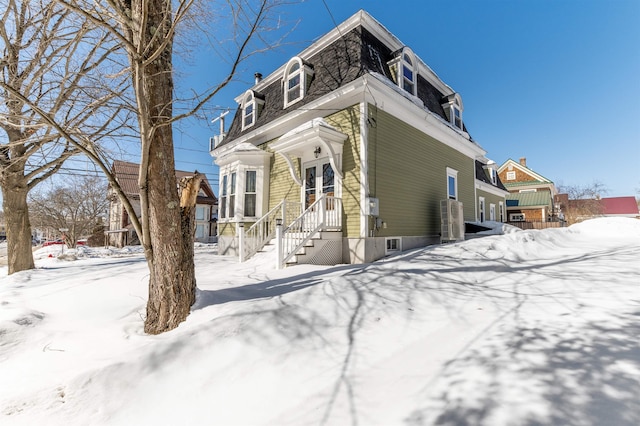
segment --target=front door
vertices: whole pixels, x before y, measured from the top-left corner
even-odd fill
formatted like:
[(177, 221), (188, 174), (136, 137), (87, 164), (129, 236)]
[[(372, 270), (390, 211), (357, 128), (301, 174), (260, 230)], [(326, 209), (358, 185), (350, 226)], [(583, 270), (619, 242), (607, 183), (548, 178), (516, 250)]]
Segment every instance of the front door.
[[(327, 159), (323, 159), (305, 164), (304, 171), (305, 182), (304, 183), (304, 206), (306, 210), (312, 204), (323, 195), (331, 197), (335, 197), (335, 174), (331, 165)], [(324, 203), (327, 216), (327, 222), (331, 222), (336, 219), (331, 216), (336, 214), (335, 201), (331, 198)]]

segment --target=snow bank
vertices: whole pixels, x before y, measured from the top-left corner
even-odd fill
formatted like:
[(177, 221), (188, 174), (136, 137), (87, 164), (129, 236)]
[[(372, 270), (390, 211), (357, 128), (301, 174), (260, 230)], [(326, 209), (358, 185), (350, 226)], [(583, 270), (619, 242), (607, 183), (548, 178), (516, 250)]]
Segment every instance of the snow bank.
[(640, 220), (598, 219), (567, 228), (515, 232), (409, 251), (371, 264), (324, 267), (309, 265), (274, 270), (272, 251), (240, 265), (235, 258), (217, 256), (214, 244), (196, 247), (197, 300), (188, 319), (175, 330), (156, 337), (143, 334), (148, 274), (143, 254), (131, 250), (79, 248), (67, 262), (39, 252), (36, 269), (0, 278), (0, 424), (7, 425), (210, 425), (249, 425), (352, 424), (383, 425), (476, 424), (480, 425), (545, 424), (640, 424), (640, 364), (639, 327)]

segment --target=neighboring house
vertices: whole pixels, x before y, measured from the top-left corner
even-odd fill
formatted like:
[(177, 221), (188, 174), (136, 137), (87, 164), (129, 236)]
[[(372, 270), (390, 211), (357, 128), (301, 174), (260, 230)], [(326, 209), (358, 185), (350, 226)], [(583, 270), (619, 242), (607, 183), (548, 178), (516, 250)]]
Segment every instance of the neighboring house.
[(561, 216), (560, 210), (554, 201), (557, 191), (553, 182), (527, 167), (526, 158), (520, 158), (519, 162), (509, 159), (498, 168), (499, 177), (509, 192), (506, 200), (507, 222), (521, 222), (538, 223), (558, 221)]
[(597, 217), (619, 217), (640, 218), (640, 214), (636, 198), (632, 196), (569, 200), (568, 194), (558, 194), (556, 198), (557, 201), (566, 213), (567, 219), (570, 223), (575, 223), (580, 221)]
[(638, 207), (638, 203), (635, 197), (631, 196), (626, 196), (624, 197), (613, 197), (601, 198), (602, 210), (602, 215), (606, 217), (619, 217), (640, 218), (640, 212)]
[[(213, 240), (216, 234), (217, 200), (206, 177), (202, 180), (196, 203), (196, 231), (195, 240), (201, 242), (208, 242)], [(120, 247), (127, 245), (139, 244), (139, 240), (132, 225), (124, 206), (110, 187), (109, 192), (110, 205), (109, 210), (109, 228), (106, 232), (108, 244)], [(140, 217), (140, 201), (138, 183), (139, 164), (121, 161), (113, 161), (112, 170), (116, 179), (132, 204), (137, 216)], [(176, 177), (179, 182), (180, 178), (193, 176), (193, 172), (189, 172), (176, 170)], [(179, 189), (176, 182), (176, 191)]]
[(219, 254), (239, 255), (242, 261), (262, 248), (264, 243), (273, 239), (279, 268), (288, 262), (326, 264), (370, 262), (391, 253), (436, 243), (464, 238), (464, 223), (493, 218), (498, 220), (507, 192), (499, 181), (494, 164), (485, 157), (486, 151), (470, 137), (463, 119), (464, 106), (460, 95), (447, 85), (412, 51), (365, 11), (361, 10), (262, 80), (257, 72), (255, 85), (236, 98), (239, 106), (228, 132), (212, 139), (216, 144), (211, 153), (220, 169)]

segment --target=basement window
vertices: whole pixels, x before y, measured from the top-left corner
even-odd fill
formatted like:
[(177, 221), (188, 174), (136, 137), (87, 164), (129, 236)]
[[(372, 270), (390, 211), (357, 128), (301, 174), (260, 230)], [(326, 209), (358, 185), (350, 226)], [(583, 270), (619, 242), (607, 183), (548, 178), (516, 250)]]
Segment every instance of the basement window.
[(385, 240), (386, 246), (385, 255), (389, 255), (397, 252), (401, 252), (402, 251), (401, 244), (401, 239), (396, 237), (392, 237), (394, 238), (386, 238)]

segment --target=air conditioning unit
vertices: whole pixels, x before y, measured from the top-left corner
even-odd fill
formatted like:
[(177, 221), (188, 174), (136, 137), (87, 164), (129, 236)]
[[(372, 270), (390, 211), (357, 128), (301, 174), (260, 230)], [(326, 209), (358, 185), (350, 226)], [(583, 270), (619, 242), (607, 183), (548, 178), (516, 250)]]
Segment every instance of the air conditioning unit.
[(464, 218), (463, 203), (455, 200), (448, 199), (446, 200), (441, 200), (440, 206), (441, 208), (441, 242), (462, 241), (464, 240), (465, 228)]

